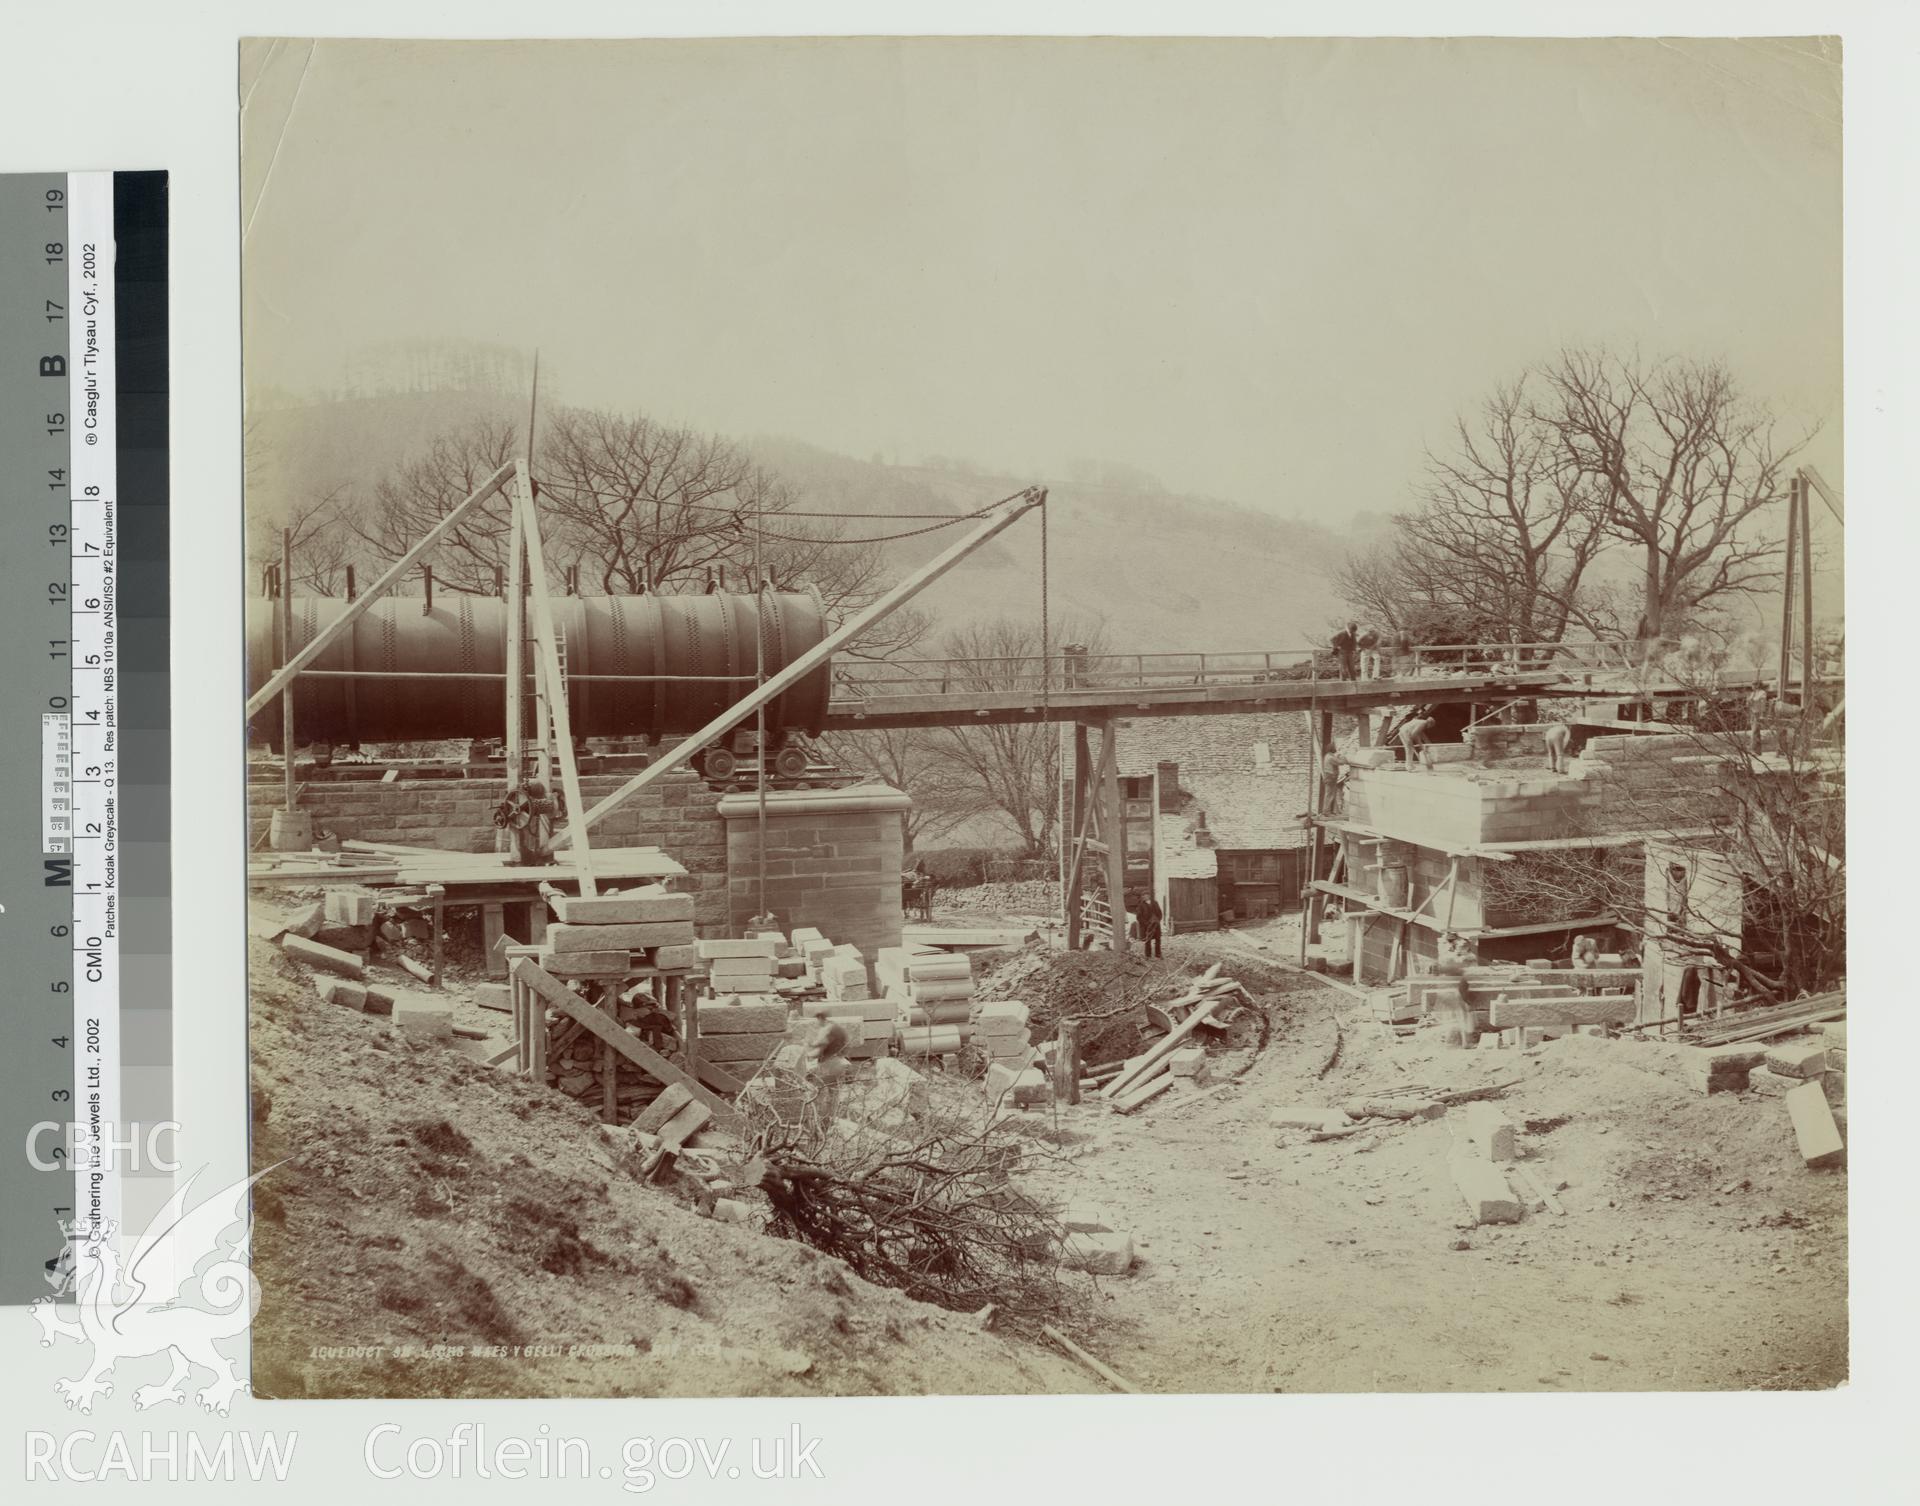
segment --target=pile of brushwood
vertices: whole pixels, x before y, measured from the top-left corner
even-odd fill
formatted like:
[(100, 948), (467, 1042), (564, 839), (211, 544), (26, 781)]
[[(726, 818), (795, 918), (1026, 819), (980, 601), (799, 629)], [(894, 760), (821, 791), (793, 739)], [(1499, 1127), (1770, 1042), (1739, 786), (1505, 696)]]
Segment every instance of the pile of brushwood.
[(989, 1308), (1009, 1328), (1036, 1332), (1044, 1324), (1084, 1327), (1084, 1289), (1061, 1265), (1065, 1232), (1055, 1207), (1020, 1190), (1009, 1174), (1024, 1158), (1057, 1154), (988, 1115), (976, 1094), (965, 1094), (966, 1108), (937, 1108), (928, 1103), (923, 1082), (910, 1094), (902, 1078), (866, 1083), (825, 1081), (792, 1067), (769, 1063), (738, 1100), (748, 1128), (750, 1155), (740, 1179), (769, 1200), (768, 1233), (793, 1239), (842, 1259), (862, 1278), (950, 1310), (977, 1314)]

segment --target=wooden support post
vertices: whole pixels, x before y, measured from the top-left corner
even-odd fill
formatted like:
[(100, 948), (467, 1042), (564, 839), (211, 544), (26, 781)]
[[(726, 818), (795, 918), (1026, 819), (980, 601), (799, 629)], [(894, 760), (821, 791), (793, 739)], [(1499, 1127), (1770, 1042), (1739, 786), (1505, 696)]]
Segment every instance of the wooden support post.
[(1308, 958), (1309, 946), (1318, 942), (1319, 893), (1312, 886), (1319, 878), (1322, 829), (1317, 819), (1324, 797), (1321, 761), (1317, 746), (1317, 730), (1314, 714), (1308, 710), (1306, 717), (1309, 746), (1308, 793), (1309, 821), (1308, 865), (1305, 882), (1302, 886), (1301, 935), (1299, 961), (1304, 966)]
[(511, 979), (515, 1039), (518, 1050), (518, 1070), (524, 1074), (531, 1071), (531, 1035), (532, 1025), (531, 1008), (532, 994), (518, 979)]
[[(1808, 484), (1804, 476), (1798, 476), (1794, 483), (1799, 499), (1801, 574), (1802, 639), (1803, 643), (1801, 697), (1803, 716), (1811, 713), (1815, 705), (1815, 679), (1817, 659), (1814, 635), (1813, 561), (1811, 550), (1810, 500)], [(1810, 735), (1811, 727), (1805, 727), (1802, 735)]]
[(483, 948), (488, 976), (494, 978), (505, 976), (507, 972), (505, 960), (499, 949), (499, 942), (505, 931), (504, 902), (492, 901), (482, 904)]
[[(525, 548), (515, 505), (514, 526), (509, 528), (508, 595), (506, 606), (505, 681), (505, 751), (506, 793), (510, 794), (522, 783), (525, 769), (523, 719), (525, 703)], [(503, 830), (500, 851), (512, 851), (511, 833)]]
[(1088, 807), (1087, 793), (1091, 760), (1088, 727), (1083, 721), (1074, 723), (1074, 747), (1072, 777), (1071, 810), (1073, 844), (1067, 881), (1063, 888), (1067, 950), (1078, 951), (1082, 943), (1082, 919), (1081, 888)]
[[(293, 683), (289, 680), (282, 694), (282, 726), (284, 778), (283, 807), (290, 815), (296, 807), (297, 794), (295, 778), (295, 720)], [(293, 620), (292, 599), (291, 528), (283, 528), (280, 582), (280, 619), (282, 638), (282, 661), (286, 662), (293, 654)]]
[(1786, 555), (1783, 572), (1783, 589), (1778, 680), (1775, 697), (1784, 707), (1791, 676), (1793, 643), (1795, 622), (1795, 575), (1799, 493), (1797, 482), (1789, 487), (1786, 535)]
[(528, 1002), (530, 1054), (529, 1072), (536, 1083), (544, 1083), (546, 1071), (547, 1028), (545, 1018), (547, 1003), (539, 992), (527, 985), (525, 989)]
[(431, 901), (429, 923), (432, 929), (431, 944), (432, 967), (435, 978), (444, 978), (444, 909), (445, 887), (439, 884), (430, 884), (426, 889)]
[[(418, 561), (465, 520), (469, 513), (514, 476), (514, 464), (504, 465), (476, 490), (451, 510), (411, 548), (379, 577), (364, 595), (351, 602), (345, 611), (281, 666), (246, 702), (245, 717), (250, 721), (302, 671), (313, 663), (381, 597), (408, 574)], [(290, 596), (291, 580), (284, 587)]]
[(1079, 1019), (1063, 1014), (1059, 1023), (1053, 1074), (1053, 1094), (1056, 1102), (1063, 1100), (1069, 1104), (1078, 1104), (1080, 1100), (1081, 1059), (1079, 1045)]
[(1117, 955), (1128, 951), (1127, 913), (1124, 892), (1126, 852), (1124, 806), (1121, 798), (1117, 765), (1117, 727), (1110, 719), (1104, 724), (1101, 754), (1102, 784), (1102, 838), (1107, 846), (1106, 886), (1111, 928), (1110, 949)]
[(515, 507), (526, 549), (526, 566), (531, 588), (533, 613), (538, 642), (538, 666), (547, 701), (547, 719), (559, 761), (568, 817), (566, 832), (571, 841), (582, 896), (597, 895), (586, 828), (587, 817), (573, 744), (566, 686), (560, 665), (540, 531), (524, 464), (516, 462)]

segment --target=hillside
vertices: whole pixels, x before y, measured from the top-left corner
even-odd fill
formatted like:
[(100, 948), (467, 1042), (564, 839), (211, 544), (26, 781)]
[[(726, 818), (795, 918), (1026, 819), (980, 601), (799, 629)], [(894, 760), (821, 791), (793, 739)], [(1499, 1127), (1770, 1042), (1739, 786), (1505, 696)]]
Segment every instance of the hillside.
[[(956, 467), (898, 466), (839, 455), (788, 439), (758, 438), (747, 443), (757, 458), (802, 489), (808, 507), (864, 515), (970, 511), (1036, 483), (1049, 486), (1051, 613), (1057, 620), (1105, 624), (1112, 645), (1130, 651), (1187, 651), (1295, 647), (1318, 635), (1339, 608), (1325, 577), (1348, 547), (1340, 534), (1212, 500), (1158, 490), (1150, 479), (1071, 480), (993, 475)], [(263, 408), (249, 414), (248, 503), (249, 537), (273, 539), (294, 504), (335, 491), (363, 492), (441, 433), (479, 417), (520, 419), (521, 401), (491, 392), (428, 391)], [(920, 602), (943, 625), (1002, 615), (1039, 622), (1039, 521), (1031, 519), (983, 550), (931, 589)], [(889, 562), (901, 574), (933, 557), (958, 535), (944, 530), (888, 544)], [(919, 527), (917, 523), (870, 527), (850, 521), (847, 536), (862, 537)]]

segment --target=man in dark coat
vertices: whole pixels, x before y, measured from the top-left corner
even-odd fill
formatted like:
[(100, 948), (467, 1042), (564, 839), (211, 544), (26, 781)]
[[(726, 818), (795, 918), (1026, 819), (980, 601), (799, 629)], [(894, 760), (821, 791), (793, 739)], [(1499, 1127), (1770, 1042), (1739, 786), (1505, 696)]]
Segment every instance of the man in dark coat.
[(1164, 912), (1152, 896), (1144, 893), (1135, 901), (1134, 913), (1139, 929), (1145, 955), (1152, 957), (1162, 957), (1162, 936)]

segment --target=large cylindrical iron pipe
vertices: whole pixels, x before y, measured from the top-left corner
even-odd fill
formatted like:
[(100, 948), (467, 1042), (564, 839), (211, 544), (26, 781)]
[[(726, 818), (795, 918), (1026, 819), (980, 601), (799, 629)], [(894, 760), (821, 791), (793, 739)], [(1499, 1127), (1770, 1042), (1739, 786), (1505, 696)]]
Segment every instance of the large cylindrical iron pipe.
[[(388, 597), (377, 602), (310, 667), (327, 672), (297, 679), (302, 742), (345, 744), (501, 737), (505, 729), (505, 600), (441, 592), (427, 611), (421, 597)], [(718, 594), (558, 597), (552, 603), (556, 625), (564, 639), (573, 730), (578, 737), (663, 737), (697, 730), (753, 688), (756, 665), (754, 595)], [(249, 600), (247, 626), (249, 695), (347, 609), (340, 598), (294, 598), (290, 647), (276, 630), (274, 601)], [(770, 677), (820, 642), (831, 629), (818, 596), (810, 592), (768, 593), (765, 598), (765, 673)], [(826, 719), (831, 667), (822, 665), (768, 707), (768, 731), (818, 733)], [(280, 720), (277, 708), (257, 718), (255, 733), (276, 738)], [(611, 676), (680, 677), (622, 683)]]

